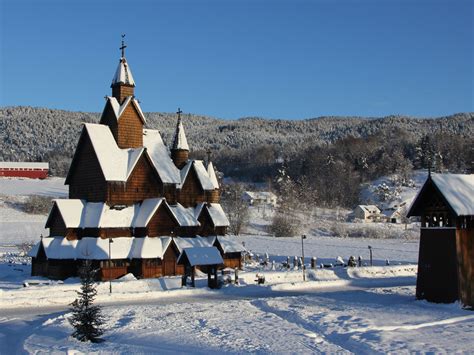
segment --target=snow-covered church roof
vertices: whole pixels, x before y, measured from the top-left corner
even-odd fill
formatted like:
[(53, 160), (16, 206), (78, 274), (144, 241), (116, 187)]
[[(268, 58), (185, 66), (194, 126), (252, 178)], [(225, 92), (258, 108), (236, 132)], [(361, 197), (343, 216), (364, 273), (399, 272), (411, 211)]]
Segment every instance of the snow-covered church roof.
[[(215, 184), (211, 179), (204, 165), (202, 160), (189, 160), (184, 167), (180, 171), (181, 182), (178, 188), (182, 188), (188, 176), (191, 169), (194, 169), (200, 184), (203, 190), (211, 191), (215, 189)], [(217, 178), (215, 182), (217, 183)]]
[[(208, 204), (198, 204), (194, 207), (185, 208), (180, 204), (169, 205), (164, 198), (151, 198), (143, 200), (141, 204), (136, 204), (122, 208), (117, 209), (110, 206), (103, 202), (86, 202), (85, 200), (73, 199), (54, 199), (54, 203), (62, 218), (66, 228), (145, 228), (160, 206), (164, 204), (169, 210), (180, 227), (197, 227), (201, 225), (198, 219), (203, 209), (207, 210), (214, 226), (217, 227), (228, 226), (229, 222), (220, 204), (216, 203)], [(46, 223), (46, 228), (50, 227), (50, 223), (54, 209), (54, 207), (51, 211)]]
[(215, 237), (218, 242), (220, 245), (224, 253), (230, 253), (241, 252), (246, 251), (246, 248), (240, 243), (236, 240), (235, 236), (231, 236), (228, 235), (224, 236), (217, 236)]
[[(216, 237), (197, 237), (190, 238), (152, 237), (123, 237), (113, 238), (111, 243), (108, 238), (85, 237), (79, 240), (69, 240), (63, 237), (47, 237), (43, 238), (32, 248), (28, 254), (31, 257), (37, 257), (41, 246), (42, 246), (48, 259), (82, 259), (99, 260), (118, 259), (151, 258), (158, 258), (162, 259), (167, 249), (173, 240), (181, 254), (185, 251), (192, 254), (191, 258), (199, 257), (200, 262), (207, 261), (211, 264), (220, 264), (222, 259), (217, 249), (212, 246)], [(239, 252), (245, 250), (236, 240), (232, 242), (232, 238), (217, 236), (218, 240), (223, 248), (224, 253), (233, 252)], [(209, 265), (203, 263), (195, 265)], [(215, 251), (210, 251), (211, 248), (217, 250)]]
[[(125, 182), (133, 170), (139, 159), (145, 150), (144, 148), (133, 148), (123, 149), (119, 148), (108, 126), (97, 124), (85, 123), (84, 125), (83, 134), (86, 133), (90, 139), (94, 151), (98, 160), (102, 172), (106, 181), (116, 181)], [(66, 184), (68, 184), (71, 174), (71, 170), (70, 170), (66, 179)]]
[(214, 226), (217, 227), (225, 227), (230, 225), (230, 223), (224, 211), (223, 210), (221, 205), (217, 203), (211, 203), (206, 205), (206, 207), (208, 211)]
[(181, 182), (180, 172), (171, 159), (167, 148), (164, 144), (161, 136), (159, 130), (143, 129), (143, 143), (151, 160), (163, 183), (180, 184)]
[(114, 76), (112, 80), (112, 86), (118, 84), (124, 84), (128, 85), (135, 86), (135, 83), (129, 66), (125, 58), (121, 57), (119, 64), (117, 68)]
[(207, 173), (210, 180), (215, 189), (218, 189), (219, 187), (218, 181), (216, 175), (212, 162), (209, 162), (207, 168)]
[(177, 150), (188, 150), (189, 152), (189, 148), (183, 125), (180, 118), (178, 118), (178, 121), (176, 129), (172, 146), (172, 149)]

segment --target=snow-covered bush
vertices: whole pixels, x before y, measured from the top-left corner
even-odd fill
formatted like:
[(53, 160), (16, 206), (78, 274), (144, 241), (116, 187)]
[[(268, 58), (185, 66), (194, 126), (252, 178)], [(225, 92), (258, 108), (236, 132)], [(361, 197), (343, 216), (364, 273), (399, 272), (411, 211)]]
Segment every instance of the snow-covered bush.
[(339, 237), (341, 238), (345, 238), (350, 236), (349, 230), (346, 224), (341, 222), (335, 221), (332, 225), (330, 230), (333, 236)]
[(33, 214), (46, 214), (50, 211), (52, 198), (47, 196), (32, 195), (27, 198), (23, 204), (23, 209), (26, 213)]
[(269, 232), (276, 237), (296, 237), (299, 233), (299, 222), (297, 219), (287, 215), (276, 213), (269, 228)]

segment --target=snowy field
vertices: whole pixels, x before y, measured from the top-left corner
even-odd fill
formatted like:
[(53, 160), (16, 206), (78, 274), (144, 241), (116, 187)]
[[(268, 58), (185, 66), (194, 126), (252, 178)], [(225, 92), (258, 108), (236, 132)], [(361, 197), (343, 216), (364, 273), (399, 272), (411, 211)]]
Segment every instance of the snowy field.
[(64, 178), (57, 178), (53, 177), (44, 180), (28, 179), (0, 178), (0, 246), (5, 245), (12, 245), (24, 242), (31, 242), (39, 240), (40, 234), (48, 235), (48, 230), (44, 228), (46, 217), (45, 215), (34, 215), (28, 214), (15, 207), (15, 203), (23, 201), (28, 196), (32, 195), (49, 196), (55, 198), (67, 198), (68, 194), (67, 186), (64, 185)]
[(474, 316), (473, 312), (462, 310), (456, 305), (439, 305), (414, 300), (414, 286), (391, 287), (347, 290), (309, 290), (300, 294), (289, 295), (277, 293), (252, 297), (224, 294), (220, 297), (217, 290), (215, 296), (198, 293), (194, 296), (182, 295), (156, 301), (119, 303), (105, 306), (106, 320), (104, 342), (99, 344), (81, 343), (68, 336), (73, 331), (67, 320), (69, 313), (66, 309), (46, 309), (42, 311), (27, 309), (14, 313), (6, 311), (0, 320), (0, 348), (9, 353), (113, 353), (117, 354), (140, 353), (191, 353), (195, 354), (224, 353), (348, 353), (367, 354), (392, 352), (396, 353), (431, 352), (437, 353), (472, 352), (473, 346)]
[[(191, 353), (195, 354), (228, 353), (403, 353), (424, 352), (447, 353), (460, 352), (471, 353), (474, 346), (474, 312), (464, 310), (457, 304), (433, 304), (415, 300), (416, 266), (418, 251), (418, 238), (333, 238), (328, 232), (336, 221), (350, 225), (345, 220), (348, 211), (315, 209), (307, 219), (304, 246), (307, 266), (311, 257), (317, 257), (317, 265), (333, 263), (339, 255), (345, 260), (351, 255), (361, 256), (365, 265), (369, 263), (369, 244), (373, 250), (374, 265), (354, 268), (337, 267), (308, 270), (307, 281), (303, 283), (301, 270), (283, 269), (280, 264), (288, 258), (301, 257), (301, 238), (276, 238), (264, 235), (270, 219), (268, 211), (252, 211), (252, 220), (247, 235), (236, 237), (253, 253), (253, 260), (239, 274), (240, 285), (228, 285), (219, 290), (206, 289), (206, 279), (198, 279), (197, 288), (181, 288), (179, 277), (137, 280), (130, 276), (112, 282), (113, 294), (109, 293), (109, 283), (98, 283), (97, 302), (103, 306), (106, 317), (104, 342), (99, 344), (81, 343), (70, 337), (72, 329), (67, 320), (70, 314), (68, 309), (79, 288), (79, 279), (69, 279), (62, 282), (51, 282), (30, 276), (29, 259), (19, 256), (18, 243), (38, 239), (47, 216), (28, 215), (13, 207), (10, 201), (34, 194), (59, 197), (68, 196), (62, 179), (34, 180), (19, 180), (1, 179), (0, 184), (0, 232), (0, 353), (111, 353), (118, 354), (141, 353)], [(400, 225), (371, 225), (384, 234), (388, 228), (405, 228)], [(255, 285), (256, 272), (265, 274), (265, 285)], [(270, 261), (266, 267), (254, 260), (263, 260), (267, 253)]]

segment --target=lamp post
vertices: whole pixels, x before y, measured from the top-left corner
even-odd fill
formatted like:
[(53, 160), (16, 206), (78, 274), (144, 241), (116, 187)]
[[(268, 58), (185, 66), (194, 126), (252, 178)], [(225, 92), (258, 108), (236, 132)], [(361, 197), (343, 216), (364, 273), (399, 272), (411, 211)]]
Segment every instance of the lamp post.
[(373, 266), (373, 259), (372, 252), (372, 248), (369, 244), (368, 248), (370, 253), (370, 266)]
[(109, 237), (109, 292), (111, 295), (112, 291), (112, 282), (111, 284), (112, 276), (111, 257), (111, 245), (113, 242), (112, 238)]
[(306, 235), (302, 235), (301, 238), (302, 254), (302, 267), (303, 277), (303, 281), (305, 281), (305, 267), (304, 250), (304, 239), (306, 239)]

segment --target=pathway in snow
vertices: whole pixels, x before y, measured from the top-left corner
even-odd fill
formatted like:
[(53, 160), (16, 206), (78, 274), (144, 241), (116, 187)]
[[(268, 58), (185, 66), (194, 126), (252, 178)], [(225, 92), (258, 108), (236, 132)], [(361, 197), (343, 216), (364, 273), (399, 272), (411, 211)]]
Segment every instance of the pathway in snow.
[(472, 335), (474, 328), (472, 312), (460, 309), (458, 305), (440, 305), (414, 300), (414, 286), (404, 287), (382, 288), (302, 294), (290, 296), (280, 293), (278, 297), (264, 298), (240, 298), (222, 294), (225, 299), (204, 296), (175, 298), (174, 302), (164, 301), (145, 304), (146, 301), (106, 306), (103, 312), (107, 315), (105, 341), (101, 344), (80, 343), (70, 338), (71, 328), (67, 321), (68, 312), (47, 312), (34, 316), (25, 312), (17, 316), (8, 316), (9, 320), (0, 324), (0, 348), (19, 353), (80, 351), (86, 353), (101, 351), (124, 354), (133, 352), (214, 354), (221, 353), (279, 353), (338, 352), (342, 353), (433, 352), (470, 352), (474, 346)]

